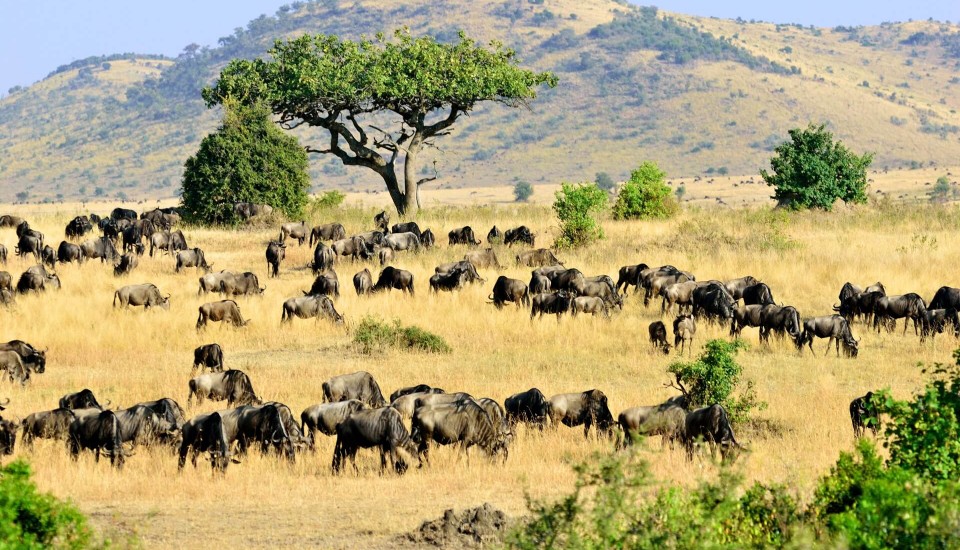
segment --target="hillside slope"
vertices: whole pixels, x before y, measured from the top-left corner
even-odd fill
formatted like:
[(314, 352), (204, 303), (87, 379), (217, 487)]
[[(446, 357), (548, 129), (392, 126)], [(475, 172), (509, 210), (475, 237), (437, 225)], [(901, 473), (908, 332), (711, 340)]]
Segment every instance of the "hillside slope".
[[(789, 128), (824, 121), (853, 149), (875, 151), (877, 168), (955, 163), (960, 143), (960, 77), (960, 35), (956, 26), (930, 22), (887, 24), (877, 27), (822, 29), (666, 14), (607, 0), (478, 1), (449, 0), (422, 5), (411, 0), (339, 2), (296, 3), (220, 39), (218, 48), (189, 49), (176, 59), (122, 59), (61, 68), (42, 82), (0, 100), (0, 200), (56, 200), (81, 200), (92, 197), (163, 198), (176, 194), (184, 160), (216, 125), (219, 113), (204, 109), (196, 92), (232, 57), (262, 55), (275, 38), (322, 32), (356, 37), (402, 26), (449, 41), (460, 28), (480, 40), (498, 39), (515, 48), (526, 66), (558, 73), (560, 86), (542, 93), (528, 111), (486, 106), (461, 122), (434, 155), (440, 178), (428, 187), (453, 187), (591, 179), (598, 170), (621, 178), (644, 159), (655, 159), (673, 176), (754, 172), (767, 163), (771, 148), (784, 139)], [(332, 158), (312, 158), (314, 188), (377, 189), (380, 181), (362, 169), (347, 170)], [(301, 139), (318, 139), (307, 132)]]

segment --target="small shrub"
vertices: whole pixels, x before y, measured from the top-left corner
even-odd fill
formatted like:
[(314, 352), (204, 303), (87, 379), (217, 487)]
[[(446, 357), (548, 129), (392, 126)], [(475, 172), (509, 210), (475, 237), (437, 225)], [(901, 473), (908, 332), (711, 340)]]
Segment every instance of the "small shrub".
[(631, 219), (659, 219), (671, 217), (678, 211), (678, 204), (671, 196), (671, 188), (665, 184), (665, 173), (653, 162), (644, 162), (640, 167), (632, 171), (630, 179), (620, 188), (616, 202), (613, 207), (613, 217), (618, 220)]
[(71, 504), (62, 502), (51, 495), (38, 492), (36, 487), (31, 480), (31, 471), (29, 465), (20, 459), (0, 469), (0, 546), (7, 548), (61, 548), (78, 549), (92, 547), (91, 532), (87, 525), (85, 517)]
[(607, 194), (595, 184), (591, 183), (572, 184), (564, 182), (560, 191), (556, 191), (556, 198), (553, 207), (561, 224), (560, 233), (555, 244), (558, 248), (567, 248), (583, 246), (603, 237), (604, 233), (594, 216), (604, 210), (607, 202)]
[(452, 349), (443, 338), (416, 326), (402, 326), (399, 319), (395, 319), (392, 323), (387, 323), (368, 316), (362, 319), (354, 334), (354, 343), (359, 346), (361, 352), (368, 354), (383, 351), (389, 347), (415, 350), (433, 353), (449, 353)]
[(534, 190), (531, 184), (525, 181), (521, 181), (516, 183), (513, 190), (515, 202), (527, 202), (533, 194)]
[(598, 172), (595, 177), (596, 186), (605, 191), (611, 191), (615, 186), (615, 182), (609, 174), (605, 172)]
[(333, 209), (341, 206), (345, 199), (345, 195), (338, 190), (332, 190), (323, 193), (310, 201), (309, 207), (310, 213), (315, 213)]
[(763, 410), (767, 404), (758, 400), (752, 382), (747, 382), (744, 388), (740, 389), (738, 398), (732, 395), (738, 390), (742, 369), (734, 359), (737, 351), (747, 346), (740, 339), (732, 342), (715, 339), (707, 342), (705, 350), (696, 361), (685, 363), (679, 362), (671, 364), (668, 368), (668, 372), (675, 375), (678, 385), (683, 388), (689, 397), (691, 408), (720, 404), (726, 409), (732, 422), (738, 423), (745, 421), (753, 410)]

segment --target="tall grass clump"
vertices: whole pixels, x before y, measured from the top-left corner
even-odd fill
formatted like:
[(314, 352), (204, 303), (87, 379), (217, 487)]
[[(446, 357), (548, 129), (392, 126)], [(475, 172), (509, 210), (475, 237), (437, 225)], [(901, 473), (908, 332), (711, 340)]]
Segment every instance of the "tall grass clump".
[(368, 316), (362, 319), (354, 334), (354, 342), (362, 352), (368, 354), (383, 351), (388, 348), (407, 349), (431, 353), (449, 353), (453, 348), (440, 336), (416, 326), (403, 326), (398, 318), (390, 323)]

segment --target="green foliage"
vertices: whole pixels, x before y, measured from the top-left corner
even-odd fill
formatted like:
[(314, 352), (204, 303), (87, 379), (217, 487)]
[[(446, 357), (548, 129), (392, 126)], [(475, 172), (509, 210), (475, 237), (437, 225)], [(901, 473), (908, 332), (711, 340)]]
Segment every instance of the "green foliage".
[(615, 186), (615, 182), (609, 174), (605, 172), (598, 172), (595, 177), (596, 186), (605, 191), (611, 191)]
[(671, 196), (671, 188), (665, 184), (665, 174), (655, 163), (647, 161), (631, 172), (631, 177), (620, 189), (616, 202), (613, 207), (613, 217), (618, 220), (631, 219), (661, 219), (670, 217), (678, 211), (678, 205)]
[(183, 177), (182, 210), (185, 221), (200, 224), (237, 222), (233, 208), (235, 202), (249, 202), (269, 204), (292, 219), (299, 218), (308, 200), (307, 193), (309, 182), (306, 153), (295, 137), (285, 134), (270, 120), (269, 111), (262, 105), (242, 106), (229, 101), (225, 106), (223, 122), (217, 131), (204, 138), (197, 153), (186, 161)]
[(392, 323), (387, 323), (373, 317), (365, 316), (354, 332), (354, 342), (362, 352), (368, 354), (385, 350), (390, 347), (394, 347), (434, 353), (448, 353), (453, 350), (442, 337), (415, 326), (402, 326), (399, 319), (395, 319)]
[(671, 364), (667, 371), (675, 376), (679, 384), (686, 388), (690, 401), (690, 407), (700, 407), (720, 404), (726, 409), (732, 422), (738, 423), (746, 420), (754, 409), (761, 410), (767, 407), (765, 402), (758, 401), (752, 382), (748, 382), (740, 391), (738, 398), (732, 395), (738, 390), (742, 369), (735, 361), (737, 351), (747, 346), (741, 339), (730, 342), (718, 339), (707, 341), (704, 351), (696, 361), (686, 363), (678, 362)]
[(531, 184), (525, 181), (521, 181), (516, 183), (513, 189), (515, 200), (515, 202), (527, 202), (534, 192), (534, 190)]
[(583, 246), (603, 237), (604, 233), (595, 217), (605, 209), (607, 202), (607, 194), (593, 183), (572, 184), (564, 182), (560, 191), (556, 191), (556, 197), (553, 207), (561, 224), (560, 233), (555, 244), (558, 248), (567, 248)]
[(775, 148), (776, 155), (770, 159), (773, 174), (761, 169), (760, 174), (768, 185), (775, 187), (775, 197), (779, 204), (796, 210), (814, 208), (829, 210), (837, 199), (850, 203), (865, 203), (867, 199), (866, 192), (867, 177), (866, 172), (873, 158), (871, 152), (859, 157), (850, 151), (839, 141), (834, 142), (833, 136), (822, 124), (818, 126), (812, 124), (806, 129), (797, 128), (789, 130), (790, 140)]
[(942, 203), (946, 202), (952, 198), (956, 198), (960, 191), (952, 184), (947, 176), (940, 176), (929, 193), (930, 201), (936, 203)]
[(333, 190), (325, 192), (311, 201), (311, 207), (320, 210), (325, 210), (337, 208), (342, 204), (345, 199), (345, 195), (341, 192), (337, 190)]
[(686, 193), (686, 190), (685, 185), (682, 185), (682, 184), (675, 188), (674, 193), (675, 196), (678, 202), (682, 200)]
[(0, 547), (29, 549), (58, 548), (80, 549), (93, 546), (91, 531), (87, 525), (85, 517), (72, 505), (58, 500), (51, 495), (39, 493), (31, 479), (30, 465), (18, 460), (0, 469)]

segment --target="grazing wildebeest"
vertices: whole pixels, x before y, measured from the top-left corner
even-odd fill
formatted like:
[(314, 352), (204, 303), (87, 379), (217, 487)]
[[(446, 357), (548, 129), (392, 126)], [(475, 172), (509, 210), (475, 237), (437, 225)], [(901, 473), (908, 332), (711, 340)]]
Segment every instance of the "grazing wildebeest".
[(754, 304), (738, 306), (734, 309), (729, 336), (739, 338), (744, 327), (761, 327), (761, 313), (766, 305)]
[(232, 297), (242, 295), (251, 295), (255, 296), (262, 295), (266, 287), (260, 287), (257, 275), (251, 272), (245, 272), (241, 274), (234, 274), (233, 276), (221, 278), (219, 291), (227, 297)]
[(736, 303), (722, 284), (715, 282), (710, 282), (693, 290), (693, 300), (692, 315), (697, 318), (704, 318), (711, 322), (715, 321), (724, 322), (732, 318)]
[[(103, 410), (104, 407), (100, 405), (92, 391), (88, 389), (84, 389), (80, 391), (62, 396), (58, 403), (60, 408), (75, 409), (94, 409)], [(109, 400), (106, 405), (109, 406)]]
[(208, 368), (213, 372), (224, 372), (223, 352), (221, 346), (215, 343), (198, 346), (194, 352), (194, 357), (193, 372), (200, 366), (202, 374)]
[(198, 269), (202, 269), (205, 273), (209, 273), (212, 268), (212, 264), (207, 264), (203, 251), (199, 248), (194, 248), (190, 250), (184, 250), (176, 252), (176, 265), (175, 272), (179, 273), (182, 268), (194, 267)]
[(858, 316), (862, 317), (865, 323), (869, 324), (873, 320), (877, 304), (881, 298), (885, 296), (882, 292), (877, 291), (865, 292), (847, 297), (839, 306), (835, 306), (832, 308), (851, 323)]
[(98, 462), (101, 452), (110, 457), (112, 465), (121, 470), (125, 459), (122, 444), (120, 423), (113, 411), (103, 411), (95, 415), (79, 416), (70, 424), (68, 442), (71, 455), (74, 459), (78, 459), (81, 449), (93, 450)]
[(314, 242), (320, 242), (326, 240), (331, 242), (345, 238), (346, 234), (344, 226), (341, 223), (336, 222), (313, 227), (310, 233), (309, 246), (313, 246)]
[(258, 445), (262, 454), (267, 453), (271, 448), (291, 463), (295, 463), (295, 448), (301, 443), (302, 435), (300, 428), (293, 419), (292, 414), (287, 406), (281, 403), (270, 402), (255, 406), (251, 405), (241, 407), (227, 414), (231, 417), (229, 421), (236, 419), (236, 432), (237, 450), (240, 455), (246, 454), (247, 449), (254, 445)]
[(382, 211), (374, 216), (374, 224), (378, 231), (385, 233), (389, 232), (389, 224), (390, 216), (386, 211)]
[(245, 221), (257, 216), (269, 216), (273, 211), (273, 207), (266, 204), (259, 204), (248, 202), (239, 202), (234, 204), (234, 213), (240, 218)]
[(67, 238), (76, 238), (84, 236), (88, 232), (93, 231), (93, 226), (90, 221), (86, 216), (77, 216), (67, 224), (65, 231)]
[(571, 314), (574, 318), (580, 313), (588, 313), (594, 316), (601, 315), (607, 318), (610, 316), (608, 304), (602, 298), (593, 296), (576, 296), (571, 303)]
[(422, 234), (420, 228), (416, 222), (410, 221), (412, 222), (404, 222), (395, 224), (391, 227), (390, 232), (392, 234), (398, 234), (405, 233), (409, 232), (415, 234), (419, 239)]
[(687, 451), (688, 460), (693, 460), (695, 444), (700, 440), (705, 441), (710, 445), (712, 455), (715, 454), (717, 446), (719, 446), (722, 460), (726, 462), (728, 455), (734, 460), (736, 455), (731, 453), (742, 448), (736, 440), (726, 411), (721, 405), (716, 404), (692, 411), (686, 415), (684, 430), (682, 437)]
[(771, 332), (782, 338), (785, 334), (788, 335), (795, 341), (799, 338), (802, 328), (799, 312), (793, 306), (781, 306), (774, 304), (768, 304), (760, 309), (760, 338), (761, 342), (768, 342)]
[(283, 244), (288, 236), (296, 239), (301, 247), (311, 231), (304, 220), (300, 222), (293, 222), (282, 224), (280, 230), (279, 242)]
[(45, 372), (46, 358), (46, 350), (41, 350), (26, 342), (21, 340), (11, 340), (10, 342), (0, 343), (0, 351), (11, 351), (17, 353), (26, 369), (41, 374)]
[(120, 260), (118, 264), (114, 266), (114, 275), (119, 277), (131, 273), (138, 265), (138, 257), (134, 254), (123, 254), (120, 258)]
[(742, 294), (744, 305), (765, 305), (775, 303), (770, 287), (766, 284), (761, 282), (744, 288)]
[(117, 221), (122, 220), (129, 220), (134, 221), (138, 219), (138, 215), (136, 211), (131, 209), (126, 209), (118, 207), (111, 211), (110, 218)]
[(316, 404), (306, 408), (301, 414), (301, 428), (312, 444), (315, 442), (315, 434), (318, 430), (323, 434), (329, 436), (336, 435), (336, 428), (352, 414), (368, 408), (365, 403), (355, 399), (340, 402)]
[(624, 448), (632, 444), (637, 437), (641, 435), (653, 436), (658, 435), (662, 436), (663, 442), (673, 447), (674, 442), (682, 440), (687, 412), (686, 408), (688, 399), (684, 396), (678, 396), (669, 399), (663, 403), (653, 406), (642, 406), (626, 409), (618, 415), (618, 422), (623, 432), (619, 447)]
[(951, 309), (960, 310), (960, 288), (956, 288), (943, 286), (938, 289), (927, 307), (932, 310), (937, 309)]
[(322, 242), (318, 242), (314, 250), (313, 261), (311, 267), (314, 275), (333, 269), (336, 259), (336, 255), (332, 248), (329, 247)]
[(373, 284), (372, 275), (367, 267), (363, 270), (355, 274), (353, 278), (353, 283), (358, 296), (360, 295), (369, 294), (372, 292)]
[(157, 412), (150, 408), (142, 405), (135, 405), (127, 409), (121, 409), (114, 412), (119, 423), (121, 434), (121, 442), (130, 442), (134, 445), (150, 445), (164, 440), (169, 441), (176, 433), (176, 426), (166, 418), (160, 416)]
[(25, 221), (18, 216), (8, 215), (2, 215), (0, 218), (0, 227), (11, 227), (15, 228)]
[(488, 233), (487, 236), (487, 242), (490, 244), (499, 244), (503, 242), (504, 234), (495, 224)]
[[(882, 296), (877, 300), (874, 311), (874, 327), (879, 333), (881, 324), (886, 325), (889, 332), (895, 328), (897, 318), (912, 319), (917, 333), (924, 313), (927, 308), (922, 298), (916, 292), (903, 295), (889, 296)], [(904, 335), (909, 324), (904, 320)]]
[(691, 345), (691, 354), (692, 352), (692, 342), (697, 330), (695, 318), (691, 315), (681, 314), (676, 317), (673, 322), (674, 340), (674, 348), (680, 348), (680, 356), (685, 351), (687, 344)]
[(503, 240), (504, 244), (509, 245), (516, 243), (524, 243), (532, 247), (535, 247), (535, 236), (527, 227), (522, 225), (516, 228), (506, 230)]
[(192, 462), (195, 468), (198, 455), (203, 452), (209, 452), (212, 469), (224, 473), (231, 460), (230, 448), (232, 437), (228, 438), (223, 418), (219, 412), (214, 412), (195, 416), (184, 424), (181, 431), (182, 437), (179, 453), (178, 470), (182, 470), (186, 461), (187, 454), (192, 450)]
[(443, 445), (458, 444), (462, 453), (469, 458), (468, 448), (477, 444), (488, 456), (494, 456), (502, 452), (506, 455), (507, 447), (506, 439), (500, 432), (487, 412), (481, 405), (471, 401), (462, 401), (458, 403), (417, 407), (413, 412), (411, 438), (418, 443), (418, 451), (423, 460), (427, 461), (430, 441)]
[(227, 370), (222, 372), (202, 374), (189, 380), (188, 407), (195, 397), (198, 406), (206, 399), (214, 401), (227, 401), (228, 406), (252, 404), (260, 404), (260, 400), (256, 395), (248, 375), (238, 370)]
[(379, 246), (374, 248), (374, 255), (378, 260), (381, 266), (387, 265), (393, 261), (394, 255), (394, 250), (391, 248), (386, 246), (380, 247)]
[(514, 426), (519, 422), (530, 424), (538, 428), (542, 431), (550, 417), (550, 404), (538, 388), (532, 388), (526, 391), (518, 393), (506, 398), (504, 402), (505, 413), (507, 422)]
[(654, 321), (648, 326), (649, 338), (652, 346), (665, 354), (669, 353), (670, 345), (667, 339), (667, 331), (666, 327), (662, 321)]
[(340, 294), (338, 277), (334, 269), (317, 276), (314, 281), (309, 292), (304, 292), (304, 295), (324, 295), (333, 296), (339, 298)]
[(678, 312), (683, 312), (688, 311), (692, 308), (693, 298), (693, 291), (701, 284), (695, 281), (686, 281), (679, 283), (675, 283), (665, 287), (661, 291), (662, 300), (661, 309), (661, 315), (668, 313), (672, 314), (674, 305), (678, 305)]
[(43, 243), (41, 239), (30, 235), (24, 235), (19, 238), (17, 245), (15, 247), (15, 253), (22, 258), (28, 254), (32, 254), (37, 262), (41, 262), (41, 255), (43, 247)]
[(244, 321), (236, 302), (232, 300), (223, 300), (216, 302), (212, 302), (204, 304), (198, 308), (199, 314), (197, 324), (197, 330), (199, 330), (207, 325), (208, 320), (215, 322), (227, 322), (232, 324), (236, 327), (246, 326), (250, 321), (248, 320)]
[(439, 265), (435, 269), (435, 273), (442, 275), (451, 273), (455, 271), (464, 271), (467, 275), (465, 282), (469, 283), (473, 283), (477, 282), (482, 283), (486, 281), (478, 273), (474, 264), (467, 260), (462, 260), (457, 262), (451, 262)]
[[(0, 305), (7, 307), (13, 306), (15, 303), (15, 296), (13, 292), (7, 288), (0, 288)], [(0, 277), (1, 277), (7, 272), (0, 272)]]
[(223, 287), (222, 282), (236, 276), (231, 271), (221, 270), (220, 272), (214, 273), (207, 273), (199, 278), (199, 283), (198, 296), (202, 294), (206, 294), (210, 292), (221, 292)]
[(573, 298), (571, 294), (565, 291), (560, 291), (555, 293), (543, 293), (535, 295), (531, 302), (531, 319), (538, 315), (541, 317), (545, 314), (556, 314), (558, 322), (563, 313), (569, 311)]
[(418, 384), (418, 385), (401, 388), (392, 393), (389, 398), (390, 402), (392, 403), (398, 398), (406, 395), (417, 394), (442, 394), (446, 392), (443, 389), (434, 387), (424, 384)]
[(836, 353), (839, 358), (840, 343), (843, 344), (845, 356), (855, 358), (858, 354), (858, 342), (853, 338), (849, 324), (841, 315), (828, 315), (803, 320), (803, 331), (797, 340), (797, 346), (801, 351), (804, 344), (808, 344), (812, 354), (814, 337), (828, 339), (825, 355), (829, 352), (830, 345), (835, 341)]
[(122, 240), (122, 250), (125, 252), (136, 252), (138, 247), (142, 246), (142, 242), (143, 236), (140, 228), (135, 225), (123, 229), (121, 234)]
[(428, 229), (424, 230), (420, 236), (421, 241), (421, 245), (425, 248), (431, 248), (435, 246), (435, 236), (432, 231), (432, 230)]
[(69, 434), (69, 427), (76, 418), (73, 410), (66, 408), (60, 408), (52, 410), (37, 412), (29, 415), (21, 421), (22, 431), (22, 444), (31, 447), (35, 438), (66, 440)]
[(281, 323), (291, 322), (295, 316), (301, 319), (314, 318), (318, 320), (324, 318), (339, 324), (343, 324), (343, 316), (335, 310), (334, 304), (328, 296), (316, 294), (310, 294), (305, 296), (293, 297), (288, 299), (283, 303)]
[(448, 233), (449, 245), (454, 246), (452, 245), (464, 244), (474, 246), (481, 244), (480, 240), (477, 240), (471, 226), (464, 226), (464, 227), (453, 229)]
[(110, 261), (111, 263), (120, 256), (113, 243), (109, 238), (101, 237), (97, 239), (84, 241), (80, 244), (80, 248), (83, 254), (86, 259), (94, 259), (99, 258), (103, 262)]
[(371, 247), (361, 236), (355, 236), (339, 240), (332, 243), (331, 248), (337, 256), (350, 256), (352, 260), (356, 260), (364, 255), (365, 251), (369, 251)]
[(615, 424), (611, 413), (608, 407), (606, 394), (599, 390), (593, 389), (579, 393), (558, 394), (553, 396), (548, 400), (550, 407), (549, 411), (552, 424), (556, 426), (562, 423), (569, 427), (584, 425), (584, 436), (588, 437), (590, 428), (595, 425), (598, 435), (612, 435), (612, 429)]
[(414, 279), (413, 274), (408, 271), (388, 266), (381, 271), (377, 282), (373, 287), (372, 292), (378, 292), (384, 290), (397, 289), (404, 292), (408, 292), (411, 296), (414, 295)]
[(370, 373), (362, 371), (333, 377), (322, 384), (322, 388), (325, 402), (336, 402), (354, 399), (360, 400), (372, 408), (382, 407), (387, 404), (376, 381)]
[(386, 467), (388, 454), (397, 473), (402, 475), (412, 463), (417, 462), (417, 448), (404, 425), (399, 412), (390, 406), (377, 409), (357, 411), (336, 427), (337, 436), (332, 465), (333, 473), (341, 473), (344, 459), (349, 458), (357, 471), (355, 458), (358, 449), (376, 447), (380, 449), (381, 463), (380, 468), (381, 474)]
[(53, 269), (56, 267), (57, 257), (56, 252), (53, 248), (48, 245), (44, 245), (41, 251), (41, 263)]
[(530, 293), (527, 285), (520, 280), (509, 278), (505, 276), (499, 276), (488, 299), (491, 300), (498, 309), (502, 309), (504, 303), (509, 302), (513, 302), (518, 308), (522, 306), (530, 305)]
[(615, 289), (612, 281), (605, 280), (597, 281), (584, 278), (580, 278), (574, 280), (567, 288), (580, 297), (596, 297), (601, 299), (604, 303), (610, 307), (617, 307), (622, 310), (623, 304), (622, 297)]
[(928, 336), (935, 338), (936, 334), (942, 334), (948, 322), (953, 326), (953, 332), (955, 337), (960, 338), (960, 319), (956, 309), (950, 308), (948, 309), (927, 309), (923, 314), (921, 323), (920, 340), (922, 344)]
[(491, 247), (487, 249), (467, 252), (464, 257), (464, 260), (479, 268), (490, 268), (501, 269), (502, 267), (498, 260), (494, 251)]
[(281, 263), (285, 257), (285, 251), (286, 245), (281, 242), (271, 241), (268, 245), (265, 252), (266, 260), (268, 264), (268, 277), (278, 277)]
[(880, 423), (878, 406), (873, 400), (874, 396), (873, 392), (868, 392), (864, 395), (855, 399), (850, 403), (849, 410), (854, 433), (857, 438), (863, 437), (866, 428), (869, 428), (873, 433), (876, 436)]
[(531, 295), (535, 295), (551, 291), (552, 289), (551, 283), (549, 278), (535, 271), (532, 274), (529, 289)]
[(124, 286), (114, 292), (113, 308), (117, 306), (117, 300), (119, 299), (121, 308), (127, 308), (130, 306), (144, 306), (145, 309), (158, 306), (164, 309), (169, 309), (169, 302), (170, 294), (164, 297), (156, 286), (150, 283)]
[(0, 289), (11, 291), (15, 290), (12, 281), (12, 276), (9, 272), (5, 271), (0, 271)]
[(559, 266), (563, 266), (563, 263), (558, 260), (551, 250), (542, 248), (541, 249), (531, 250), (519, 253), (516, 257), (516, 263), (523, 266), (532, 267)]
[(441, 274), (437, 273), (430, 277), (429, 282), (430, 288), (432, 292), (447, 291), (452, 291), (460, 289), (465, 283), (469, 275), (467, 271), (459, 269), (453, 271)]
[(38, 267), (43, 268), (38, 265), (30, 268), (21, 275), (17, 282), (16, 289), (18, 293), (23, 294), (32, 291), (39, 293), (46, 291), (47, 288), (60, 289), (61, 285), (59, 277), (55, 274), (49, 274), (44, 271), (33, 270)]
[(585, 282), (585, 277), (581, 271), (575, 268), (553, 270), (544, 270), (542, 267), (539, 271), (551, 279), (551, 288), (560, 291), (574, 291), (574, 284)]
[(745, 276), (740, 278), (735, 279), (725, 282), (724, 285), (729, 294), (736, 300), (740, 300), (743, 296), (744, 290), (748, 287), (758, 284), (758, 280), (751, 276)]
[(166, 250), (171, 254), (178, 251), (189, 249), (182, 231), (178, 230), (173, 232), (167, 232)]
[(14, 351), (0, 351), (0, 372), (5, 372), (8, 379), (11, 383), (18, 382), (22, 385), (25, 385), (30, 376), (30, 372), (25, 365), (20, 355)]
[(177, 401), (171, 398), (162, 398), (154, 401), (142, 402), (136, 405), (146, 407), (157, 413), (161, 419), (170, 423), (174, 429), (179, 429), (185, 424), (185, 418), (183, 409)]
[[(644, 307), (648, 306), (651, 299), (655, 296), (659, 296), (662, 289), (673, 284), (689, 281), (696, 281), (695, 277), (690, 273), (679, 270), (672, 266), (667, 265), (656, 269), (648, 269), (641, 272), (641, 277), (640, 282), (645, 291), (644, 296)], [(722, 283), (715, 283), (726, 291)]]

